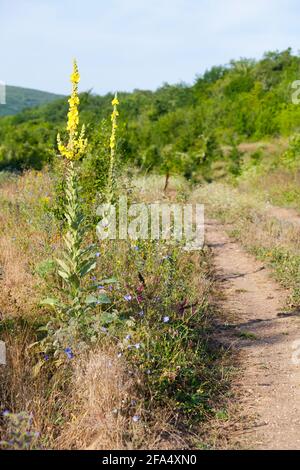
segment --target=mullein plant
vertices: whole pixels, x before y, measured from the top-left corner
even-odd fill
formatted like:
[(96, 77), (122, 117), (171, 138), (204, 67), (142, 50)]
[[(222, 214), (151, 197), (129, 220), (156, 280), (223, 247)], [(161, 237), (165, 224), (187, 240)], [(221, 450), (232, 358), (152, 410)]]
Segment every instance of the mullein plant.
[(116, 148), (116, 142), (117, 122), (117, 118), (119, 114), (117, 107), (119, 105), (119, 101), (116, 93), (112, 102), (113, 110), (111, 116), (112, 127), (110, 139), (110, 157), (109, 166), (108, 179), (106, 193), (106, 202), (111, 203), (113, 199), (114, 195), (115, 177), (114, 170), (115, 172)]
[[(69, 107), (67, 127), (68, 141), (64, 145), (59, 134), (57, 139), (59, 153), (66, 161), (65, 192), (65, 206), (66, 232), (64, 236), (64, 250), (61, 258), (57, 259), (58, 273), (61, 279), (61, 297), (65, 301), (55, 298), (47, 298), (41, 304), (53, 306), (57, 314), (54, 322), (50, 322), (47, 327), (48, 335), (55, 337), (56, 356), (59, 352), (62, 345), (65, 351), (70, 349), (67, 337), (72, 339), (79, 334), (86, 332), (93, 319), (95, 307), (100, 304), (109, 303), (109, 298), (104, 294), (96, 296), (92, 292), (97, 289), (97, 284), (89, 285), (85, 278), (96, 268), (97, 251), (95, 245), (85, 246), (85, 236), (90, 227), (87, 224), (81, 206), (79, 176), (79, 162), (86, 152), (87, 144), (84, 126), (79, 129), (79, 107), (78, 85), (80, 78), (76, 61), (74, 61), (71, 77), (72, 91), (69, 101)], [(98, 281), (102, 284), (114, 282), (114, 278)], [(60, 325), (57, 330), (57, 321)]]
[[(109, 145), (110, 147), (109, 162), (107, 179), (106, 186), (104, 192), (104, 201), (105, 205), (104, 212), (101, 212), (102, 218), (98, 225), (101, 229), (103, 231), (108, 233), (110, 229), (111, 224), (114, 218), (112, 207), (112, 203), (114, 202), (116, 185), (115, 176), (116, 150), (116, 146), (117, 138), (116, 140), (117, 128), (117, 120), (119, 113), (117, 107), (119, 105), (119, 101), (116, 93), (111, 103), (113, 108), (111, 115), (111, 132)], [(99, 215), (98, 211), (96, 215)]]

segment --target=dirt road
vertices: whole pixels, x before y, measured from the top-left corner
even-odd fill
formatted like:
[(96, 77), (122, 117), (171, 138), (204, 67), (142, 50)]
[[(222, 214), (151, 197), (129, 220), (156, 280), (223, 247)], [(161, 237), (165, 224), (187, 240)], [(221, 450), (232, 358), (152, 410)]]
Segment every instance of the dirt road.
[[(240, 410), (244, 417), (243, 426), (239, 434), (239, 445), (245, 448), (260, 449), (300, 449), (300, 317), (297, 312), (284, 312), (285, 300), (288, 294), (272, 279), (267, 269), (246, 252), (226, 235), (226, 227), (215, 221), (209, 220), (206, 227), (206, 242), (213, 250), (216, 276), (221, 294), (219, 304), (229, 323), (220, 325), (219, 340), (238, 353), (240, 373), (235, 384), (236, 396)], [(231, 448), (236, 446), (235, 439), (232, 439)]]

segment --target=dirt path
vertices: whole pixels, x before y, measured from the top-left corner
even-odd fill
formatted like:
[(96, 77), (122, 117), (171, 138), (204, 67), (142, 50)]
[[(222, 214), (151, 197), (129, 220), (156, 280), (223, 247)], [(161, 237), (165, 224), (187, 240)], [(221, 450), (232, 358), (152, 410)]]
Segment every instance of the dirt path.
[[(260, 449), (300, 449), (300, 351), (300, 327), (300, 318), (297, 313), (291, 314), (284, 313), (283, 308), (287, 294), (271, 277), (262, 264), (249, 255), (236, 243), (231, 241), (226, 234), (225, 227), (215, 221), (208, 221), (206, 229), (206, 242), (213, 250), (216, 274), (220, 286), (221, 298), (218, 303), (229, 319), (230, 324), (220, 325), (219, 339), (231, 348), (239, 352), (241, 373), (235, 386), (239, 408), (245, 417), (242, 428), (238, 434), (241, 447)], [(231, 447), (237, 446), (233, 437)]]

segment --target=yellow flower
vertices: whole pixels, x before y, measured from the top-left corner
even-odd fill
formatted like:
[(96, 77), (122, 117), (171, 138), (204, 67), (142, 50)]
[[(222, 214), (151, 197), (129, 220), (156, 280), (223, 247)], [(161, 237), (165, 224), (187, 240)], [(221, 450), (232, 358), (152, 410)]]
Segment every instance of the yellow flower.
[(116, 138), (117, 122), (117, 118), (119, 115), (117, 108), (119, 101), (116, 94), (114, 98), (111, 103), (112, 103), (113, 109), (111, 116), (112, 127), (110, 139), (110, 153), (109, 172), (108, 177), (107, 194), (108, 202), (112, 199), (113, 186), (114, 172), (115, 156)]
[(117, 95), (115, 95), (115, 96), (111, 103), (113, 107), (114, 106), (119, 105), (119, 101), (117, 97)]
[(78, 160), (84, 153), (86, 149), (87, 145), (87, 140), (85, 137), (85, 130), (83, 125), (80, 133), (78, 129), (79, 125), (79, 115), (78, 106), (80, 102), (78, 94), (78, 84), (80, 80), (80, 76), (78, 71), (78, 67), (76, 62), (74, 59), (73, 66), (73, 71), (71, 75), (72, 91), (71, 95), (68, 101), (69, 105), (68, 119), (67, 124), (67, 130), (69, 134), (69, 139), (67, 145), (64, 145), (61, 141), (60, 135), (57, 136), (58, 149), (61, 155), (70, 160)]
[(77, 63), (75, 59), (74, 58), (73, 65), (73, 70), (71, 75), (70, 78), (71, 83), (73, 83), (78, 84), (80, 80), (80, 75), (78, 69)]
[[(114, 150), (116, 143), (116, 136), (117, 122), (117, 118), (119, 115), (119, 113), (117, 109), (117, 105), (119, 104), (119, 101), (116, 94), (113, 100), (112, 101), (113, 111), (111, 115), (112, 127), (112, 131), (110, 139), (110, 147), (112, 151)], [(111, 155), (111, 159), (113, 162), (114, 155)]]

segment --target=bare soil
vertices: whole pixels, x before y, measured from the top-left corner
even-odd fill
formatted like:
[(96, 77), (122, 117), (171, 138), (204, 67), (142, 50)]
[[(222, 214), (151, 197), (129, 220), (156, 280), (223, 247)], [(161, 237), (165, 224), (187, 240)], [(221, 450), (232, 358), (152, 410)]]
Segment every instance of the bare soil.
[(226, 319), (218, 328), (218, 340), (231, 350), (238, 358), (239, 370), (234, 385), (235, 400), (239, 416), (236, 417), (240, 424), (232, 434), (229, 444), (231, 448), (239, 447), (253, 449), (300, 449), (300, 312), (289, 312), (284, 310), (288, 293), (275, 282), (266, 268), (243, 250), (239, 244), (231, 240), (226, 233), (226, 227), (217, 221), (209, 220), (206, 226), (206, 244), (211, 247), (214, 257), (215, 273), (220, 293), (218, 304)]

